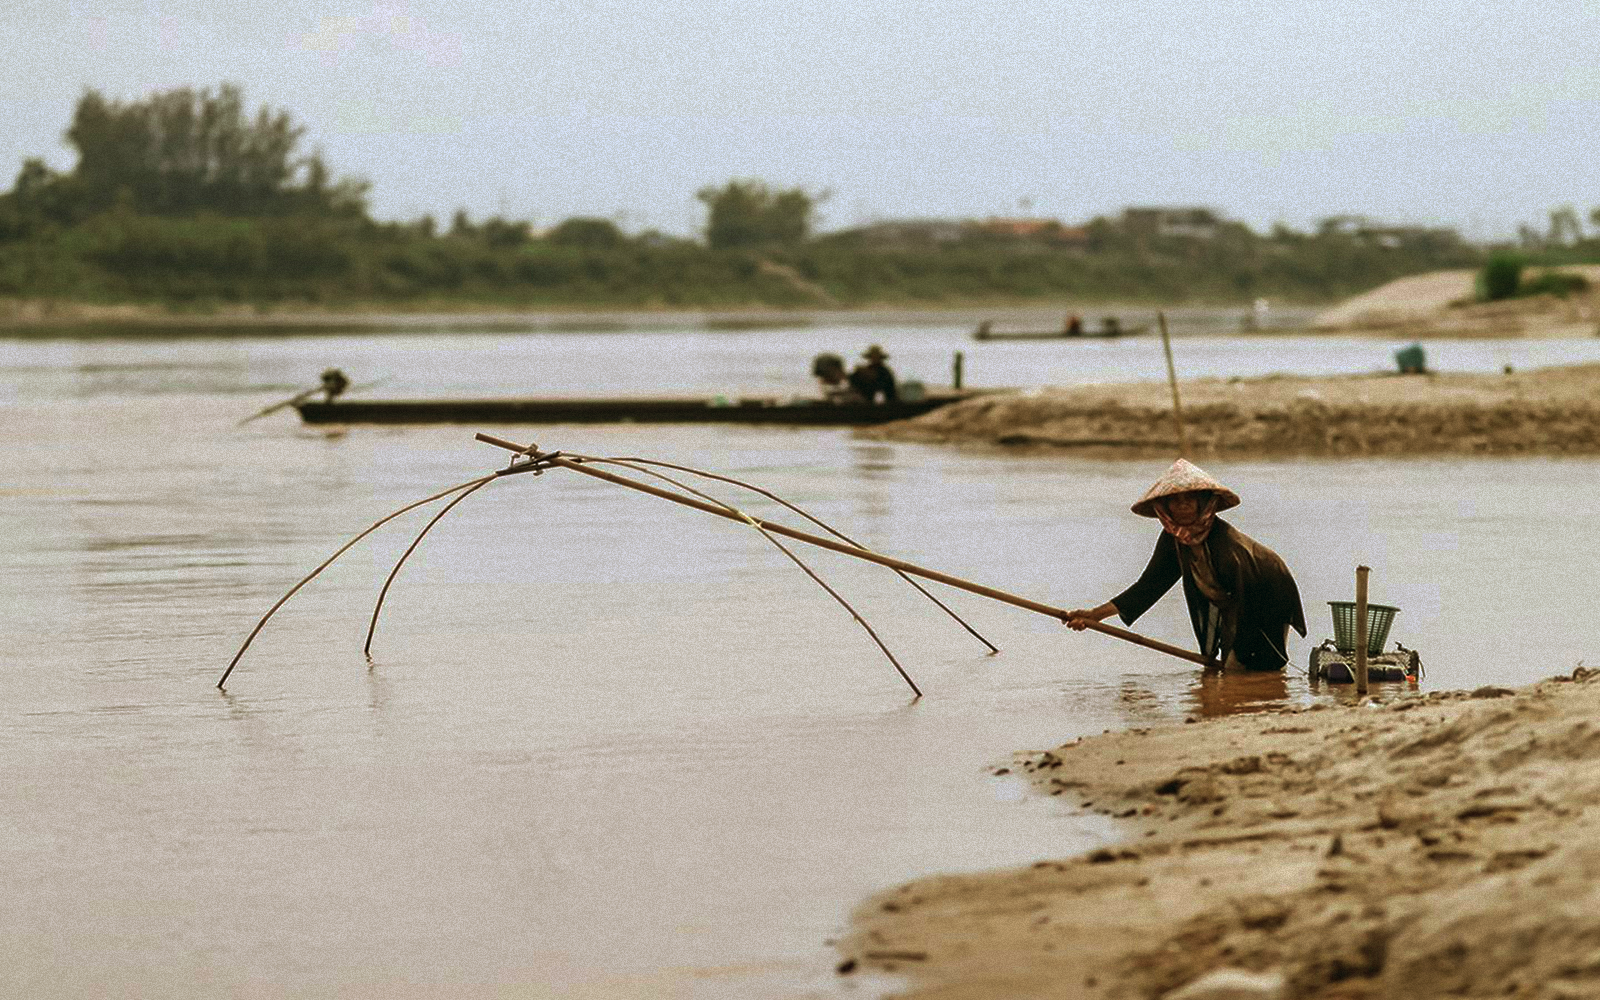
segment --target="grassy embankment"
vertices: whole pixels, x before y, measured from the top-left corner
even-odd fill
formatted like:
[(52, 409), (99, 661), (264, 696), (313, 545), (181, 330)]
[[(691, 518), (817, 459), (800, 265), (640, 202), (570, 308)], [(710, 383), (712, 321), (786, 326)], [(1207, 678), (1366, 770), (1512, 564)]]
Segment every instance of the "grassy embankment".
[(1089, 246), (1063, 247), (1041, 240), (975, 235), (945, 243), (875, 243), (856, 233), (828, 234), (788, 247), (713, 249), (695, 241), (579, 229), (580, 239), (530, 236), (525, 227), (487, 224), (436, 235), (428, 225), (377, 223), (364, 218), (297, 216), (231, 218), (208, 213), (178, 218), (110, 210), (69, 226), (45, 226), (0, 242), (0, 300), (10, 300), (12, 317), (43, 314), (18, 303), (132, 305), (170, 313), (520, 310), (934, 307), (1062, 302), (1232, 304), (1258, 296), (1303, 303), (1330, 301), (1404, 274), (1441, 266), (1472, 266), (1476, 251), (1460, 246), (1431, 249), (1386, 247), (1339, 234), (1256, 236), (1243, 226), (1228, 227), (1212, 239), (1134, 240), (1106, 226)]

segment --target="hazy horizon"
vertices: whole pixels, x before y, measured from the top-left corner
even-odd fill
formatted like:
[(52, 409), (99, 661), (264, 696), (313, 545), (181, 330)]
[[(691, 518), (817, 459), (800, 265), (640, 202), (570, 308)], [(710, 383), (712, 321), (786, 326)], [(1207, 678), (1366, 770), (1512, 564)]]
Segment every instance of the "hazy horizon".
[(89, 5), (46, 0), (11, 14), (6, 56), (13, 69), (0, 84), (0, 183), (8, 189), (24, 158), (40, 157), (59, 170), (73, 165), (61, 136), (85, 87), (125, 100), (180, 86), (241, 85), (249, 107), (283, 107), (307, 130), (302, 150), (320, 149), (336, 174), (368, 178), (377, 219), (499, 215), (547, 226), (574, 215), (612, 218), (627, 230), (693, 235), (705, 222), (695, 191), (739, 177), (833, 194), (818, 212), (822, 231), (887, 219), (1037, 215), (1076, 224), (1135, 205), (1206, 205), (1263, 233), (1277, 222), (1304, 231), (1330, 215), (1364, 215), (1387, 223), (1450, 227), (1477, 241), (1513, 237), (1520, 223), (1544, 230), (1551, 209), (1570, 204), (1584, 220), (1600, 201), (1600, 169), (1591, 147), (1600, 111), (1600, 65), (1594, 60), (1600, 0), (1476, 10), (1432, 2), (1328, 11), (1253, 2), (1190, 5), (1118, 2), (1055, 12), (1007, 0), (970, 12), (951, 5), (697, 3), (670, 10), (601, 2), (578, 10), (554, 3), (465, 9), (438, 2), (330, 4), (293, 0), (266, 8), (218, 8), (190, 0)]

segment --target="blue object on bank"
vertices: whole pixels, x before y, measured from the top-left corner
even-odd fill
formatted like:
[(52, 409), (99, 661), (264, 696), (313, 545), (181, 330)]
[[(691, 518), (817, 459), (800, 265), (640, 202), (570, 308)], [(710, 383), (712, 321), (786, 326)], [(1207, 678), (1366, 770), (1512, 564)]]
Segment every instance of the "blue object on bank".
[(1401, 374), (1420, 374), (1426, 372), (1425, 363), (1425, 354), (1422, 346), (1416, 343), (1396, 351), (1394, 356)]

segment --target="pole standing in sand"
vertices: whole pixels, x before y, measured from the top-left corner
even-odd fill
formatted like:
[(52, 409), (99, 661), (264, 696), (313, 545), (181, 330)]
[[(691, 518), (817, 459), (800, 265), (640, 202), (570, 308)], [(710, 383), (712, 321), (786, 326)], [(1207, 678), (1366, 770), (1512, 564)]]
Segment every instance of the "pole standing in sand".
[(1070, 611), (1065, 622), (1079, 631), (1116, 614), (1130, 626), (1180, 579), (1200, 651), (1207, 662), (1225, 669), (1280, 670), (1287, 664), (1287, 637), (1290, 626), (1305, 637), (1306, 627), (1297, 584), (1277, 553), (1215, 516), (1241, 503), (1237, 494), (1188, 461), (1180, 458), (1131, 508), (1135, 514), (1159, 519), (1163, 529), (1148, 565), (1137, 581), (1121, 594), (1095, 608)]

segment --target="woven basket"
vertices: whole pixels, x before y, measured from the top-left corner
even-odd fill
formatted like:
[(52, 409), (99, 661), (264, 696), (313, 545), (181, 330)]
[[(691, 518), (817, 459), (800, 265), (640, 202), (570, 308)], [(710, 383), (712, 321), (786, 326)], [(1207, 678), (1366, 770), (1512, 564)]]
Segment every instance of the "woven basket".
[[(1368, 603), (1367, 608), (1367, 655), (1376, 655), (1382, 652), (1395, 615), (1401, 610), (1397, 607)], [(1352, 602), (1330, 601), (1334, 623), (1335, 645), (1340, 652), (1349, 653), (1354, 652), (1357, 638), (1356, 604)]]

